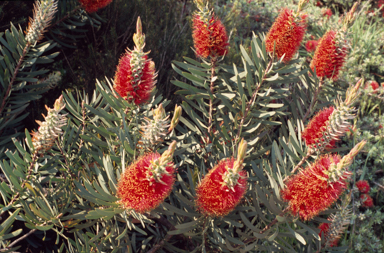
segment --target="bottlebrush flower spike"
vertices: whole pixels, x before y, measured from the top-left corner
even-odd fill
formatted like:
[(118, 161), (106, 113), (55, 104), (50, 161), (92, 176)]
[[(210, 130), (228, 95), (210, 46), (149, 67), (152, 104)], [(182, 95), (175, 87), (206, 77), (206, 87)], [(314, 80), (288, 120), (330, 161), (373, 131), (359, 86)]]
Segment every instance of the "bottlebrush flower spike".
[(349, 154), (341, 159), (339, 155), (325, 155), (320, 157), (312, 164), (290, 179), (287, 183), (285, 189), (281, 190), (281, 195), (284, 201), (289, 202), (289, 210), (295, 215), (299, 215), (302, 220), (309, 220), (316, 216), (322, 211), (330, 207), (341, 195), (347, 187), (347, 180), (351, 174), (348, 170), (349, 165), (352, 163), (353, 158), (357, 153), (364, 146), (365, 142), (361, 142), (354, 147)]
[(145, 53), (143, 51), (145, 44), (145, 36), (142, 32), (142, 27), (140, 17), (138, 17), (136, 28), (138, 32), (133, 35), (133, 39), (135, 44), (134, 50), (127, 49), (126, 53), (121, 58), (118, 65), (114, 80), (115, 83), (114, 88), (117, 93), (129, 102), (133, 101), (137, 105), (147, 102), (153, 92), (156, 82), (157, 73), (155, 73), (155, 63), (146, 57), (149, 52)]
[(302, 133), (302, 137), (305, 141), (307, 146), (315, 151), (320, 152), (327, 148), (331, 148), (335, 143), (349, 128), (352, 124), (347, 120), (353, 119), (357, 116), (353, 114), (356, 109), (350, 106), (356, 101), (358, 94), (358, 90), (362, 82), (361, 78), (356, 85), (348, 89), (346, 93), (346, 98), (344, 102), (340, 102), (340, 98), (335, 101), (336, 108), (330, 107), (322, 110), (315, 115), (308, 124)]
[(139, 158), (124, 171), (118, 183), (117, 194), (120, 199), (120, 203), (126, 208), (135, 210), (136, 212), (143, 213), (148, 212), (160, 205), (171, 192), (175, 179), (174, 175), (175, 169), (172, 160), (176, 145), (176, 140), (169, 147), (161, 156), (157, 153), (149, 153)]
[(45, 119), (44, 123), (37, 120), (35, 121), (40, 125), (37, 132), (31, 132), (33, 146), (36, 153), (39, 154), (43, 154), (52, 148), (54, 144), (57, 137), (63, 134), (61, 127), (66, 124), (66, 115), (60, 114), (60, 111), (65, 108), (65, 104), (63, 100), (62, 94), (55, 102), (52, 109), (45, 106), (48, 112), (46, 117), (43, 115)]
[(370, 187), (369, 183), (365, 180), (360, 180), (356, 182), (356, 186), (359, 190), (360, 192), (364, 194), (365, 192), (365, 194), (369, 192), (370, 191)]
[(347, 228), (350, 222), (352, 213), (350, 209), (347, 207), (350, 201), (350, 196), (347, 196), (346, 200), (341, 206), (337, 204), (338, 212), (330, 215), (328, 219), (331, 223), (322, 223), (319, 227), (320, 231), (319, 236), (323, 234), (322, 243), (322, 248), (328, 248), (337, 246), (341, 236)]
[(316, 49), (314, 56), (311, 62), (310, 67), (314, 72), (316, 68), (316, 75), (319, 77), (324, 77), (331, 78), (335, 81), (337, 79), (340, 71), (345, 60), (347, 53), (347, 46), (341, 32), (337, 32), (333, 30), (330, 30), (321, 38)]
[(299, 15), (299, 12), (295, 13), (291, 10), (284, 8), (280, 13), (273, 24), (266, 37), (266, 51), (273, 53), (275, 47), (275, 52), (276, 56), (280, 58), (285, 54), (283, 61), (288, 63), (294, 55), (298, 49), (306, 31), (306, 23), (305, 18)]
[(204, 6), (203, 1), (195, 1), (199, 10), (193, 17), (193, 35), (192, 35), (197, 56), (200, 57), (206, 58), (210, 57), (215, 58), (223, 56), (227, 54), (228, 50), (228, 38), (225, 27), (220, 20), (216, 17), (212, 11), (209, 11), (208, 6)]
[(95, 12), (99, 9), (101, 9), (105, 7), (111, 3), (113, 1), (111, 0), (79, 0), (79, 1), (84, 9), (89, 13), (91, 13)]
[(212, 169), (211, 169), (198, 186), (196, 190), (197, 194), (196, 199), (196, 205), (201, 212), (206, 215), (215, 217), (227, 215), (230, 212), (236, 207), (244, 195), (247, 187), (247, 175), (245, 171), (242, 171), (242, 166), (248, 143), (242, 140), (239, 146), (237, 161), (235, 161), (233, 157), (222, 160)]
[(33, 45), (37, 42), (43, 38), (43, 34), (53, 18), (57, 10), (57, 0), (41, 0), (35, 2), (34, 7), (33, 15), (33, 19), (30, 18), (28, 27), (26, 32), (26, 36), (25, 38), (27, 42)]
[(362, 202), (362, 206), (365, 207), (370, 208), (368, 207), (372, 207), (374, 206), (373, 201), (373, 200), (370, 196), (369, 194), (362, 194), (360, 197), (360, 201)]

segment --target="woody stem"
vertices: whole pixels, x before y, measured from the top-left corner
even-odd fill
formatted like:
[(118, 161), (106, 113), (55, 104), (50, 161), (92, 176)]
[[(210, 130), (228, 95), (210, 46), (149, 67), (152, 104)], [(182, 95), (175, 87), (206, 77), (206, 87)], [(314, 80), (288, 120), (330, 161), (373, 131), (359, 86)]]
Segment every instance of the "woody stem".
[(307, 111), (304, 117), (303, 118), (302, 122), (305, 122), (310, 113), (311, 113), (315, 103), (316, 103), (317, 99), (318, 96), (322, 88), (324, 81), (324, 77), (321, 77), (319, 83), (319, 85), (316, 91), (315, 92), (312, 100), (308, 110)]
[(210, 96), (209, 105), (209, 119), (208, 130), (208, 134), (210, 134), (212, 130), (212, 126), (213, 102), (213, 97), (212, 99), (214, 92), (214, 84), (215, 70), (217, 59), (215, 58), (211, 58), (211, 77), (210, 86), (210, 90), (212, 94), (212, 96)]

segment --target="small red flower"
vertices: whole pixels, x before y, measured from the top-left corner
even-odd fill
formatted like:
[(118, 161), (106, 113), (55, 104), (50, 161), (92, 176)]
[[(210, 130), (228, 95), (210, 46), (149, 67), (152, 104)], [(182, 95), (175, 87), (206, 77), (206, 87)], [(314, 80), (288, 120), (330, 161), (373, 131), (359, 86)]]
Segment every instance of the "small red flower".
[(350, 176), (350, 173), (346, 171), (335, 181), (329, 181), (332, 179), (328, 177), (327, 173), (333, 169), (334, 165), (340, 162), (340, 157), (337, 155), (323, 155), (312, 164), (306, 168), (300, 173), (292, 177), (286, 184), (286, 188), (281, 191), (281, 195), (284, 201), (289, 202), (289, 210), (295, 215), (299, 215), (302, 220), (309, 220), (318, 215), (322, 211), (330, 207), (341, 195), (347, 187), (346, 179)]
[(318, 44), (318, 41), (316, 40), (309, 40), (305, 45), (306, 49), (308, 52), (312, 52), (315, 51), (316, 48)]
[(321, 7), (323, 4), (322, 5), (321, 1), (317, 1), (316, 4), (316, 6)]
[(373, 199), (369, 196), (371, 195), (366, 194), (362, 194), (360, 197), (361, 203), (362, 201), (362, 206), (365, 207), (370, 208), (368, 207), (372, 207), (374, 206), (373, 201)]
[[(311, 120), (306, 127), (302, 133), (302, 138), (304, 139), (307, 146), (312, 146), (310, 145), (316, 144), (320, 142), (324, 142), (325, 140), (323, 137), (325, 130), (329, 123), (329, 119), (331, 115), (334, 111), (334, 107), (330, 107), (324, 109), (316, 114)], [(335, 144), (336, 141), (333, 139), (327, 146), (328, 148), (332, 148)]]
[[(141, 59), (143, 65), (142, 69), (136, 66), (136, 62), (132, 62), (133, 56), (133, 52), (127, 51), (121, 58), (118, 65), (114, 80), (115, 84), (114, 88), (120, 95), (120, 96), (129, 101), (133, 101), (137, 105), (147, 102), (151, 96), (153, 90), (156, 83), (156, 79), (155, 66), (153, 61), (147, 59), (147, 55), (144, 55)], [(141, 73), (137, 73), (140, 71), (141, 70)]]
[(377, 93), (377, 89), (381, 86), (375, 81), (370, 81), (366, 83), (365, 88), (365, 89), (369, 88), (369, 84), (371, 86), (374, 92), (372, 93)]
[(363, 193), (368, 193), (370, 191), (370, 187), (369, 183), (365, 180), (360, 180), (356, 182), (356, 186), (362, 194)]
[(339, 45), (336, 41), (337, 32), (331, 30), (326, 33), (320, 40), (311, 63), (310, 66), (313, 71), (316, 67), (316, 75), (319, 77), (323, 77), (332, 78), (333, 80), (337, 80), (339, 72), (345, 60), (347, 53), (347, 48), (343, 45)]
[[(384, 6), (384, 0), (379, 0), (378, 3), (378, 8), (380, 8), (383, 4)], [(382, 15), (384, 18), (384, 8), (381, 9)]]
[(323, 12), (323, 16), (329, 16), (326, 18), (329, 18), (333, 15), (332, 10), (328, 8), (329, 9), (324, 10)]
[(197, 195), (196, 200), (196, 204), (199, 210), (203, 213), (210, 216), (225, 216), (236, 207), (244, 195), (247, 187), (247, 175), (245, 171), (239, 171), (240, 176), (236, 184), (233, 188), (233, 190), (228, 188), (224, 183), (223, 176), (227, 171), (228, 168), (233, 168), (234, 164), (234, 158), (222, 160), (212, 169), (211, 169), (198, 186), (196, 190)]
[(219, 57), (227, 54), (228, 50), (228, 37), (224, 26), (220, 20), (213, 15), (212, 16), (209, 21), (204, 19), (199, 15), (195, 15), (193, 19), (193, 38), (195, 50), (197, 55), (204, 58), (213, 57)]
[[(321, 223), (318, 228), (321, 230), (319, 234), (320, 238), (322, 233), (323, 233), (325, 238), (330, 237), (329, 231), (330, 225), (330, 223)], [(338, 245), (340, 238), (335, 238), (330, 242), (328, 242), (329, 247), (336, 247)]]
[(283, 9), (278, 16), (275, 21), (271, 28), (266, 37), (266, 50), (269, 52), (273, 52), (275, 43), (276, 44), (275, 49), (276, 56), (280, 58), (285, 54), (283, 62), (289, 62), (299, 48), (300, 44), (303, 39), (306, 29), (306, 24), (305, 17), (302, 16), (295, 19), (294, 15), (292, 10), (287, 9)]
[(101, 9), (105, 7), (111, 3), (113, 1), (111, 0), (79, 0), (79, 1), (84, 9), (89, 13), (91, 13), (95, 12), (99, 9)]
[(160, 179), (162, 182), (155, 181), (152, 176), (150, 171), (152, 164), (150, 164), (161, 157), (158, 153), (149, 153), (139, 158), (127, 168), (121, 176), (118, 184), (117, 193), (118, 197), (121, 198), (121, 202), (126, 209), (133, 209), (137, 212), (143, 213), (152, 210), (162, 203), (167, 196), (171, 193), (173, 185), (175, 181), (174, 174), (175, 170), (171, 161), (165, 168), (167, 173), (161, 175)]

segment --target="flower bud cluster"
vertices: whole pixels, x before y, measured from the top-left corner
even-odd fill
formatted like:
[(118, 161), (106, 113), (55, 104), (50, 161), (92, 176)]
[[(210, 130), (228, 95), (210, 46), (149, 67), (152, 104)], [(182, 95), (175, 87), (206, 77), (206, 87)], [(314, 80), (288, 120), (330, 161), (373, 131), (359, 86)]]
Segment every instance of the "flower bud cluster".
[(46, 78), (42, 80), (38, 80), (37, 84), (46, 84), (49, 89), (55, 88), (61, 80), (62, 79), (60, 71), (53, 71), (55, 72), (50, 73), (47, 78)]
[(53, 18), (57, 10), (57, 0), (41, 0), (35, 2), (34, 8), (34, 12), (33, 19), (30, 19), (25, 38), (27, 42), (33, 45), (37, 42), (43, 38), (43, 34)]
[(141, 138), (139, 142), (140, 146), (151, 149), (164, 140), (164, 138), (168, 133), (174, 129), (178, 123), (182, 111), (181, 107), (176, 105), (173, 117), (171, 121), (169, 121), (169, 114), (167, 117), (165, 110), (161, 103), (158, 108), (154, 110), (152, 110), (154, 118), (150, 119), (146, 117), (144, 119), (145, 123), (140, 127), (141, 131)]
[(347, 200), (341, 205), (337, 205), (337, 209), (339, 209), (339, 212), (330, 215), (328, 219), (329, 223), (323, 223), (319, 225), (320, 231), (319, 235), (323, 234), (325, 236), (321, 239), (325, 242), (322, 243), (323, 248), (328, 248), (337, 246), (341, 236), (347, 228), (350, 223), (351, 218), (352, 214), (351, 209), (347, 208), (350, 198), (351, 197), (347, 196)]
[(66, 124), (66, 115), (60, 114), (60, 111), (64, 109), (65, 105), (63, 100), (63, 96), (61, 96), (54, 102), (54, 108), (49, 108), (46, 106), (47, 112), (48, 110), (47, 116), (44, 116), (45, 120), (44, 122), (36, 121), (40, 126), (37, 132), (31, 132), (33, 146), (35, 150), (38, 154), (43, 154), (52, 148), (57, 137), (61, 135), (63, 130), (60, 128)]

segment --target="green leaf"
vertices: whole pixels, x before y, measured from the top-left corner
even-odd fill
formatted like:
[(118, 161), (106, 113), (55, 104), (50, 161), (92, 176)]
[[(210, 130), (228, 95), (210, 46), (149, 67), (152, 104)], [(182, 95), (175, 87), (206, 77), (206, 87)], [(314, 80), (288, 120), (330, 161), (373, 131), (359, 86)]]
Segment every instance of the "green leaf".
[(300, 234), (293, 230), (287, 222), (286, 223), (287, 227), (293, 236), (304, 245), (306, 245), (306, 241), (305, 240)]
[(0, 224), (0, 236), (6, 235), (5, 234), (10, 226), (12, 225), (21, 209), (19, 208), (8, 217), (5, 221)]

